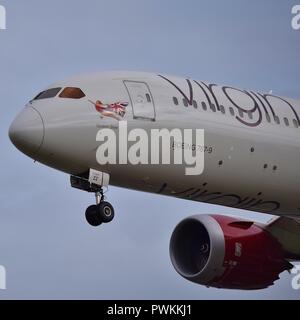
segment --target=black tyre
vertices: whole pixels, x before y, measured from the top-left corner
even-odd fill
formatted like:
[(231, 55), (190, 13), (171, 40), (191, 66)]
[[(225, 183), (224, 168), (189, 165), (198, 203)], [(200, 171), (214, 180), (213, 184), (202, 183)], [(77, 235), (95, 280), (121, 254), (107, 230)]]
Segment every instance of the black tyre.
[(101, 225), (103, 221), (102, 222), (101, 216), (99, 213), (98, 207), (95, 205), (91, 205), (93, 206), (88, 207), (86, 211), (86, 219), (89, 224), (94, 227), (97, 227)]
[(108, 223), (112, 221), (114, 218), (115, 214), (113, 206), (110, 203), (106, 202), (101, 202), (98, 206), (98, 213), (102, 222), (104, 223)]

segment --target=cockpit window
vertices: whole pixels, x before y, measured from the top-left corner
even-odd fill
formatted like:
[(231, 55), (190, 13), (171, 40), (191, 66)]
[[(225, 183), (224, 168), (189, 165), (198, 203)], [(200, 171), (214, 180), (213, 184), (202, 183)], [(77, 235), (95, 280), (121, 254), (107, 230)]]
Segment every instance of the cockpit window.
[(68, 87), (64, 89), (59, 96), (61, 98), (77, 99), (81, 99), (81, 98), (85, 97), (85, 95), (83, 91), (79, 88), (72, 87)]
[(38, 94), (33, 100), (39, 100), (44, 99), (53, 98), (59, 93), (62, 88), (52, 88), (47, 90), (46, 90)]

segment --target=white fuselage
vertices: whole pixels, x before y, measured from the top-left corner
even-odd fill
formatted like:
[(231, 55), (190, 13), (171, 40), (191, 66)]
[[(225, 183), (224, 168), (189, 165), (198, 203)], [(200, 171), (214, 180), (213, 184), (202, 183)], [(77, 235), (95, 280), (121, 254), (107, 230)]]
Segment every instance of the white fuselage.
[[(300, 158), (300, 101), (280, 98), (271, 94), (265, 95), (224, 86), (212, 85), (195, 80), (143, 73), (119, 72), (78, 77), (56, 83), (49, 88), (77, 87), (81, 89), (85, 97), (78, 99), (62, 98), (58, 95), (52, 98), (32, 101), (25, 108), (34, 108), (43, 121), (43, 138), (37, 149), (24, 148), (23, 152), (40, 162), (73, 175), (83, 175), (91, 169), (109, 173), (112, 185), (187, 199), (277, 215), (300, 216), (300, 196), (299, 188), (300, 172), (298, 166)], [(90, 101), (100, 100), (103, 104), (111, 104), (120, 101), (129, 102), (124, 118), (128, 123), (128, 128), (199, 128), (205, 130), (205, 166), (203, 174), (194, 176), (183, 175), (184, 169), (175, 165), (110, 165), (100, 166), (96, 159), (96, 150), (100, 143), (96, 141), (97, 132), (104, 127), (118, 130), (118, 120), (108, 117), (101, 117)]]

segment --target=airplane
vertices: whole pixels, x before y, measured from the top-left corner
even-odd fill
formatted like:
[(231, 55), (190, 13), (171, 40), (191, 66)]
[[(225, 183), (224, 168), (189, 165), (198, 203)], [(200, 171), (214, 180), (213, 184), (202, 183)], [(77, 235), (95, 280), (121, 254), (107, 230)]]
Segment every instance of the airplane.
[[(283, 271), (290, 271), (293, 267), (292, 262), (300, 260), (300, 193), (299, 189), (300, 173), (299, 167), (300, 153), (300, 101), (277, 96), (270, 92), (265, 94), (186, 78), (141, 72), (118, 72), (114, 71), (78, 76), (52, 84), (30, 101), (12, 123), (9, 130), (9, 136), (13, 144), (22, 152), (34, 160), (70, 175), (71, 187), (96, 194), (96, 203), (86, 210), (86, 219), (91, 226), (96, 227), (114, 220), (115, 212), (113, 206), (105, 200), (104, 191), (109, 185), (189, 200), (247, 210), (275, 216), (266, 224), (239, 218), (210, 214), (194, 215), (185, 219), (177, 225), (170, 240), (170, 257), (175, 270), (185, 279), (207, 287), (246, 290), (263, 289), (273, 285)], [(154, 128), (202, 128), (205, 133), (205, 141), (201, 152), (204, 158), (204, 171), (197, 175), (185, 175), (183, 166), (178, 164), (160, 165), (123, 163), (99, 164), (96, 154), (100, 144), (96, 137), (100, 129), (119, 130), (118, 124), (125, 120), (130, 128), (143, 128), (147, 130)]]

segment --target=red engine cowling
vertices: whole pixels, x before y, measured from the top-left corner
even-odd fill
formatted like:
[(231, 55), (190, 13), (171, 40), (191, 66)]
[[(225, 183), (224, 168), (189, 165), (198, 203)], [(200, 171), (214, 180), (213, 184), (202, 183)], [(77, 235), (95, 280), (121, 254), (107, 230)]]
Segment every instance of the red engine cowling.
[(231, 217), (216, 215), (198, 215), (186, 219), (179, 224), (175, 229), (172, 236), (170, 244), (170, 254), (173, 265), (179, 274), (190, 281), (210, 287), (251, 290), (262, 289), (272, 285), (278, 279), (281, 272), (291, 269), (292, 265), (285, 259), (283, 251), (278, 241), (270, 234), (265, 230), (251, 222), (239, 220)]

